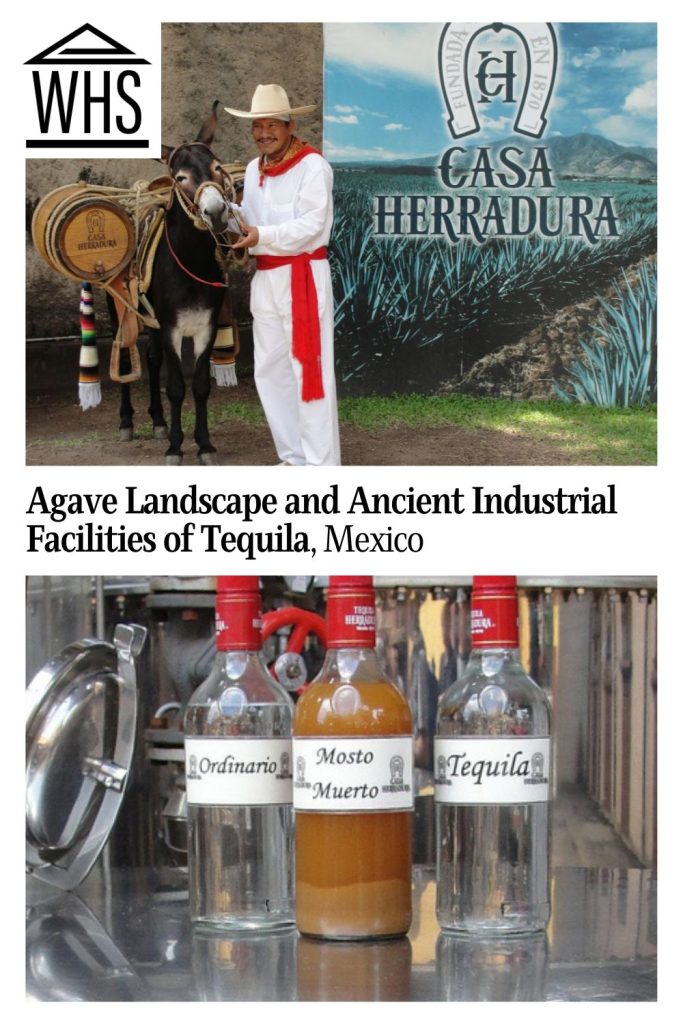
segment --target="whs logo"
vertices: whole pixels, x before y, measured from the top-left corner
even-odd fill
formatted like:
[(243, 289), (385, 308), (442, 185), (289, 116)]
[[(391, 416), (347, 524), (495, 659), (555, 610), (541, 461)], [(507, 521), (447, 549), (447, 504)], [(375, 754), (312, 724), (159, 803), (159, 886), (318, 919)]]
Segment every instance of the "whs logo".
[(26, 141), (26, 149), (39, 151), (40, 155), (98, 155), (120, 155), (123, 150), (158, 155), (158, 131), (151, 130), (154, 122), (159, 120), (158, 77), (152, 62), (89, 23), (85, 23), (25, 62), (31, 77), (29, 112), (30, 136)]

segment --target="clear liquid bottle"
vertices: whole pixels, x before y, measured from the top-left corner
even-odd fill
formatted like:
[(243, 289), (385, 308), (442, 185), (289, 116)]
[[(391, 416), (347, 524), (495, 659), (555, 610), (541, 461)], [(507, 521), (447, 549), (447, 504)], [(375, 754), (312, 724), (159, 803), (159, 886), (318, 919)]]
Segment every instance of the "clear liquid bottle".
[(437, 833), (437, 918), (443, 930), (500, 935), (543, 930), (550, 915), (549, 876), (550, 834), (550, 708), (544, 692), (523, 670), (519, 660), (516, 577), (474, 577), (471, 611), (472, 627), (472, 653), (463, 676), (444, 692), (439, 702), (435, 744), (435, 790)]
[(406, 699), (382, 671), (375, 650), (375, 603), (371, 577), (331, 577), (327, 603), (328, 651), (319, 675), (299, 699), (295, 715), (293, 748), (296, 821), (296, 919), (299, 930), (309, 937), (345, 940), (387, 938), (406, 934), (411, 922), (413, 769), (411, 713)]
[(293, 831), (291, 745), (293, 705), (288, 693), (270, 676), (261, 653), (259, 577), (217, 577), (217, 581), (216, 612), (216, 661), (210, 674), (190, 698), (185, 717), (185, 755), (188, 808), (188, 854), (190, 911), (193, 922), (208, 927), (239, 930), (289, 927), (293, 926)]

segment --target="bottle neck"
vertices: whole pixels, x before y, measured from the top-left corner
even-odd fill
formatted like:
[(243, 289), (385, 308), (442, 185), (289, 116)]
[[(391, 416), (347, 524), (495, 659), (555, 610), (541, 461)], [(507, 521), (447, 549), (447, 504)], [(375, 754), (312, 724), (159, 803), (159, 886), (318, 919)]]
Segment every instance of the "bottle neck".
[(260, 662), (265, 660), (260, 649), (237, 648), (231, 649), (217, 649), (215, 662), (221, 663), (225, 663), (234, 658), (241, 659), (242, 661), (257, 660)]
[(481, 670), (484, 674), (488, 674), (488, 668), (493, 668), (496, 672), (501, 670), (507, 665), (521, 665), (519, 648), (503, 646), (487, 645), (474, 648), (472, 648), (467, 665), (468, 670)]
[(323, 664), (317, 678), (329, 682), (384, 682), (387, 677), (381, 665), (376, 649), (366, 647), (352, 646), (348, 647), (328, 648), (325, 657)]
[(246, 679), (262, 678), (267, 675), (269, 682), (271, 678), (262, 650), (250, 649), (238, 649), (231, 650), (217, 650), (215, 659), (209, 679), (219, 679), (222, 685), (238, 685)]

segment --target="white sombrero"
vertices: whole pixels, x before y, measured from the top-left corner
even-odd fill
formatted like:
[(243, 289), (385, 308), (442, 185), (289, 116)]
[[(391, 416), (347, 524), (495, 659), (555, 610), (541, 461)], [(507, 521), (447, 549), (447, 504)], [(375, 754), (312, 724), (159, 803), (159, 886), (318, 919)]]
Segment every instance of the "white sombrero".
[(268, 117), (285, 120), (300, 115), (309, 113), (317, 109), (317, 104), (295, 107), (291, 107), (286, 91), (280, 86), (275, 84), (263, 85), (259, 83), (253, 95), (250, 111), (242, 111), (225, 107), (226, 112), (238, 117), (254, 119)]

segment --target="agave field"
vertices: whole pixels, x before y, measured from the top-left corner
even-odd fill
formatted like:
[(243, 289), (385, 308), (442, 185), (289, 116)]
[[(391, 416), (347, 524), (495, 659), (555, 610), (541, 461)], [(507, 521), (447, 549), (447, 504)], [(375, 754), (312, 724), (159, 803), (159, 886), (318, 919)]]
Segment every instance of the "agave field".
[[(343, 394), (436, 393), (443, 381), (461, 378), (479, 359), (516, 341), (554, 311), (593, 296), (620, 280), (622, 298), (613, 309), (604, 307), (593, 338), (576, 338), (577, 359), (556, 384), (557, 393), (567, 401), (593, 402), (614, 396), (614, 403), (639, 401), (636, 395), (647, 395), (646, 401), (654, 401), (655, 359), (654, 330), (655, 269), (640, 272), (635, 288), (626, 283), (622, 273), (656, 251), (656, 187), (614, 182), (562, 182), (562, 192), (613, 196), (620, 220), (620, 236), (591, 245), (581, 239), (537, 237), (490, 239), (480, 246), (467, 238), (453, 245), (443, 238), (380, 237), (374, 233), (373, 206), (376, 194), (417, 194), (437, 190), (436, 178), (337, 168), (335, 175), (336, 214), (331, 253), (336, 305), (336, 349)], [(650, 341), (636, 340), (636, 322), (650, 334)], [(589, 379), (605, 378), (604, 386), (589, 386)]]
[(618, 298), (611, 305), (600, 299), (601, 315), (591, 339), (581, 341), (582, 358), (574, 360), (568, 368), (566, 385), (555, 384), (556, 394), (565, 401), (575, 401), (607, 408), (618, 406), (624, 408), (654, 404), (657, 400), (657, 364), (656, 269), (652, 264), (641, 263), (634, 286), (624, 276), (621, 282), (615, 282)]

